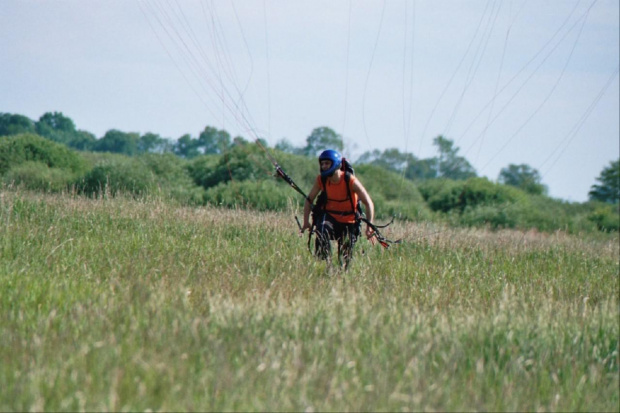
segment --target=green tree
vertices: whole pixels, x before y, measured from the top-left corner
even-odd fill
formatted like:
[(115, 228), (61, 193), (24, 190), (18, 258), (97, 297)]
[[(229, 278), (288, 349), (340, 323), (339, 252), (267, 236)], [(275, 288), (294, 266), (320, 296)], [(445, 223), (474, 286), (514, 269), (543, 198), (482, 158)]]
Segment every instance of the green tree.
[(241, 136), (236, 136), (233, 140), (233, 145), (236, 146), (242, 145), (246, 145), (249, 143), (248, 140), (247, 140)]
[(218, 157), (216, 162), (212, 155), (207, 155), (197, 158), (188, 169), (195, 183), (202, 186), (206, 189), (224, 183), (231, 181), (238, 182), (246, 180), (256, 180), (268, 178), (272, 178), (271, 172), (273, 168), (270, 162), (263, 152), (256, 143), (248, 143), (236, 145), (224, 154)]
[(91, 151), (96, 143), (97, 141), (96, 137), (91, 133), (86, 131), (78, 130), (71, 141), (69, 142), (69, 146), (75, 149), (85, 151)]
[(283, 152), (291, 154), (300, 155), (304, 154), (304, 148), (295, 147), (288, 139), (284, 138), (282, 139), (276, 143), (275, 148), (276, 149)]
[(472, 166), (464, 157), (458, 156), (459, 148), (454, 146), (454, 142), (440, 135), (434, 139), (434, 145), (438, 148), (439, 156), (437, 159), (437, 176), (450, 179), (459, 180), (463, 180), (477, 176), (476, 173)]
[(381, 151), (377, 149), (373, 149), (375, 150), (365, 152), (360, 156), (356, 159), (356, 164), (373, 164), (373, 162), (380, 158), (381, 154)]
[(77, 132), (73, 120), (63, 115), (62, 112), (47, 112), (41, 116), (35, 125), (35, 127), (37, 134), (51, 140), (68, 145), (74, 138)]
[(130, 156), (132, 156), (138, 153), (138, 148), (139, 134), (135, 133), (128, 133), (113, 129), (106, 132), (106, 134), (99, 140), (95, 144), (93, 150), (100, 152), (107, 152), (123, 154)]
[(306, 138), (306, 145), (303, 150), (304, 155), (309, 156), (318, 156), (323, 150), (330, 149), (334, 149), (339, 151), (343, 151), (343, 141), (341, 136), (328, 127), (320, 127), (314, 129), (310, 135)]
[(81, 130), (76, 130), (75, 124), (71, 118), (65, 116), (60, 112), (47, 112), (39, 118), (35, 125), (35, 129), (37, 134), (51, 140), (79, 150), (96, 150), (96, 138), (92, 133)]
[(188, 134), (184, 134), (186, 135), (181, 136), (173, 146), (173, 152), (177, 155), (187, 159), (190, 159), (200, 155), (199, 146), (198, 140), (193, 138)]
[(430, 179), (437, 178), (437, 158), (419, 159), (413, 158), (408, 164), (405, 171), (405, 178), (413, 180), (425, 180)]
[(546, 187), (541, 182), (539, 171), (526, 164), (514, 165), (516, 164), (510, 164), (506, 167), (501, 169), (498, 179), (499, 183), (516, 187), (521, 189), (530, 194), (539, 195), (546, 193)]
[(224, 130), (219, 130), (208, 125), (200, 134), (197, 141), (197, 146), (202, 149), (204, 154), (222, 154), (231, 146), (231, 138), (228, 132)]
[(414, 159), (413, 155), (405, 153), (401, 153), (397, 148), (389, 148), (381, 152), (374, 150), (371, 152), (366, 152), (359, 157), (356, 163), (376, 165), (385, 169), (400, 173), (407, 167), (408, 163)]
[(17, 114), (0, 113), (0, 136), (7, 136), (14, 135), (22, 133), (35, 133), (35, 124), (32, 120), (25, 116)]
[(601, 173), (596, 179), (599, 183), (592, 186), (589, 192), (589, 199), (610, 203), (618, 203), (620, 200), (620, 157), (619, 159), (610, 163), (610, 165), (604, 168)]
[(154, 133), (149, 132), (139, 137), (137, 144), (137, 152), (141, 154), (148, 153), (164, 153), (170, 151), (170, 143), (159, 135)]

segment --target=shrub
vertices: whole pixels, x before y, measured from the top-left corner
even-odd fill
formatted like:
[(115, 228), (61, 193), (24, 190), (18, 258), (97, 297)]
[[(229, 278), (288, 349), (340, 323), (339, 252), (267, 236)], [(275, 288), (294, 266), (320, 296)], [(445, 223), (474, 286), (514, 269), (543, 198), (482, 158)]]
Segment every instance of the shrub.
[(59, 192), (65, 190), (68, 186), (75, 178), (73, 174), (66, 170), (58, 168), (51, 168), (42, 162), (27, 161), (11, 168), (2, 178), (2, 182), (7, 185), (15, 185), (25, 189), (38, 191), (51, 192)]
[(39, 162), (51, 168), (65, 169), (75, 173), (82, 173), (85, 169), (85, 163), (78, 153), (68, 148), (64, 145), (50, 141), (35, 134), (26, 133), (7, 137), (0, 138), (0, 175), (4, 175), (7, 171), (16, 166), (26, 162)]
[(395, 216), (402, 219), (413, 220), (422, 220), (430, 218), (430, 212), (420, 192), (414, 182), (404, 178), (399, 174), (374, 165), (364, 164), (355, 168), (356, 174), (367, 190), (373, 200), (377, 217), (386, 217)]
[(185, 168), (189, 177), (191, 178), (194, 184), (206, 188), (210, 187), (213, 181), (212, 178), (213, 172), (218, 165), (221, 157), (220, 155), (203, 155), (190, 159), (192, 160), (186, 162)]
[(215, 165), (211, 165), (209, 158), (204, 158), (202, 161), (213, 168), (209, 170), (201, 170), (197, 167), (201, 164), (196, 164), (189, 170), (195, 182), (200, 184), (206, 189), (231, 181), (238, 182), (249, 180), (263, 179), (272, 174), (273, 167), (260, 148), (255, 144), (238, 144), (229, 151), (218, 157), (218, 161)]
[(421, 185), (421, 193), (427, 201), (430, 208), (435, 211), (446, 212), (452, 211), (462, 213), (467, 209), (475, 209), (480, 206), (497, 206), (512, 203), (526, 202), (527, 197), (523, 192), (515, 188), (494, 183), (485, 178), (471, 178), (466, 181), (438, 180), (426, 182)]
[(122, 192), (136, 196), (141, 196), (154, 192), (157, 188), (155, 176), (145, 164), (136, 159), (118, 156), (112, 158), (97, 165), (75, 184), (78, 192), (91, 196), (97, 196), (108, 195), (115, 196)]
[(591, 222), (595, 223), (597, 227), (600, 231), (607, 232), (616, 232), (620, 231), (620, 215), (618, 211), (618, 207), (613, 208), (611, 205), (597, 206), (594, 211), (589, 214), (588, 218)]
[(264, 180), (262, 181), (248, 181), (223, 183), (211, 188), (206, 191), (204, 199), (206, 203), (219, 206), (249, 208), (261, 211), (270, 210), (284, 210), (292, 202), (298, 206), (302, 205), (303, 199), (300, 195), (296, 197), (289, 187), (281, 185), (271, 180)]
[(151, 153), (139, 156), (136, 160), (143, 163), (153, 174), (160, 192), (165, 196), (173, 199), (183, 204), (196, 205), (203, 203), (204, 190), (199, 186), (194, 183), (188, 171), (189, 161), (170, 153), (162, 154), (155, 154)]
[(519, 206), (514, 204), (504, 204), (495, 206), (487, 205), (480, 205), (472, 207), (466, 207), (462, 214), (458, 215), (457, 224), (467, 226), (487, 226), (493, 229), (514, 228), (518, 226), (520, 213)]

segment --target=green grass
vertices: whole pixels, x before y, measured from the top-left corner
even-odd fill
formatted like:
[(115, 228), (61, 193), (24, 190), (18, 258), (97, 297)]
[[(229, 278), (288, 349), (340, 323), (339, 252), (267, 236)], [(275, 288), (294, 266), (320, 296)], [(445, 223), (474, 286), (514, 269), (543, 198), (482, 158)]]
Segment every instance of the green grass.
[(361, 241), (350, 269), (346, 273), (316, 261), (308, 252), (305, 238), (299, 238), (292, 212), (274, 213), (179, 207), (158, 200), (138, 201), (125, 199), (97, 200), (6, 191), (0, 193), (0, 411), (152, 410), (361, 411), (439, 410), (544, 411), (619, 411), (619, 234), (582, 237), (531, 232), (467, 230), (408, 223), (395, 223), (390, 238), (404, 237), (406, 242), (385, 251)]

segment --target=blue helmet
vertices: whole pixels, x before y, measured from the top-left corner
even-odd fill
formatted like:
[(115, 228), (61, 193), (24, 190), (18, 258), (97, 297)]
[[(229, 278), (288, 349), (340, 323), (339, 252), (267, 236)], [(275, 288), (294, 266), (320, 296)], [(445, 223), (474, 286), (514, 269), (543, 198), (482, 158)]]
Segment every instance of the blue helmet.
[(321, 177), (328, 177), (332, 175), (336, 170), (340, 168), (342, 161), (342, 157), (340, 153), (335, 150), (329, 149), (322, 152), (319, 157), (319, 162), (326, 160), (330, 160), (332, 163), (331, 167), (325, 171), (321, 171)]

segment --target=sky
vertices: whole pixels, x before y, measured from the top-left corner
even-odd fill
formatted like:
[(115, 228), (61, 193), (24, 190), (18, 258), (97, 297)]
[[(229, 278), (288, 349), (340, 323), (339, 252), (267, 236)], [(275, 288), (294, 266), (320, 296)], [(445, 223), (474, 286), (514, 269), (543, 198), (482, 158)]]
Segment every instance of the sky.
[(602, 170), (620, 156), (619, 85), (619, 1), (613, 0), (494, 1), (490, 0), (234, 0), (1, 0), (0, 9), (0, 112), (25, 115), (35, 121), (46, 112), (61, 112), (73, 120), (77, 128), (101, 137), (110, 129), (142, 133), (152, 132), (174, 141), (186, 133), (196, 137), (208, 125), (251, 140), (261, 137), (272, 146), (284, 139), (300, 147), (315, 128), (328, 126), (344, 138), (344, 155), (353, 159), (367, 151), (395, 148), (425, 159), (436, 155), (433, 139), (439, 135), (449, 138), (480, 175), (495, 181), (501, 169), (511, 164), (526, 164), (539, 171), (551, 197), (582, 203)]

